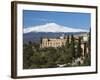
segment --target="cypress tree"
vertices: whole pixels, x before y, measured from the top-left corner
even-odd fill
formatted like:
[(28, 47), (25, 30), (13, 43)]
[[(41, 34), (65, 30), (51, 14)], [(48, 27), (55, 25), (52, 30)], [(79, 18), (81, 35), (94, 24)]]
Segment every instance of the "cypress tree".
[(84, 43), (84, 55), (85, 57), (87, 53), (86, 49), (87, 45), (86, 47), (87, 43)]
[(77, 57), (81, 57), (82, 56), (82, 52), (81, 43), (81, 37), (79, 37), (77, 47)]
[(69, 35), (67, 36), (66, 47), (69, 48)]
[(88, 49), (90, 55), (91, 47), (91, 28), (90, 30), (88, 40)]
[(75, 36), (71, 35), (71, 42), (70, 46), (72, 57), (73, 58), (75, 58), (75, 44), (74, 37)]

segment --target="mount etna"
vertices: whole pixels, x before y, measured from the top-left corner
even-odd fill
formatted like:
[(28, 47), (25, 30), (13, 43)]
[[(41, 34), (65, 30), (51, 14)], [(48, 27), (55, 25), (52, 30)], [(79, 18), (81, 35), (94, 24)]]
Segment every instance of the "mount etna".
[(48, 38), (58, 38), (63, 34), (67, 36), (67, 35), (71, 35), (74, 34), (72, 35), (84, 34), (88, 32), (88, 30), (80, 29), (73, 28), (69, 27), (67, 27), (54, 23), (47, 23), (43, 25), (34, 26), (26, 28), (24, 28), (23, 35), (23, 42), (26, 43), (30, 41), (35, 42), (40, 42), (41, 38), (47, 37)]

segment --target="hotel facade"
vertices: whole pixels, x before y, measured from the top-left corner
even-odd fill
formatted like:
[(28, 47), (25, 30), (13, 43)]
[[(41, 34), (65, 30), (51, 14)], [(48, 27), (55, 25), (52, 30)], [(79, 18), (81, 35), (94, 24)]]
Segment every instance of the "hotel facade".
[[(65, 46), (68, 38), (67, 37), (67, 36), (62, 35), (61, 37), (57, 38), (42, 38), (41, 41), (40, 47), (43, 48), (54, 47), (55, 48)], [(84, 50), (85, 50), (84, 47), (85, 49), (86, 43), (88, 40), (88, 35), (86, 34), (82, 35), (75, 35), (74, 38), (77, 43), (80, 36), (82, 37), (81, 42), (82, 53), (84, 57), (85, 53)], [(71, 36), (69, 36), (69, 44), (71, 41)], [(86, 48), (86, 50), (87, 54), (88, 52), (88, 48)], [(75, 44), (75, 46), (76, 46), (76, 45)]]

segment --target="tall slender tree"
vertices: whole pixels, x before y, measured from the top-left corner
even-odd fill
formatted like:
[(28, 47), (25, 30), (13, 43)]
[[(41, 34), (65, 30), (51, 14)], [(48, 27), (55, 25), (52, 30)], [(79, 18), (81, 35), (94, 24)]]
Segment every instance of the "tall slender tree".
[(66, 48), (69, 48), (69, 34), (67, 37), (66, 44)]
[(87, 52), (86, 48), (87, 48), (86, 44), (87, 46), (87, 43), (84, 43), (84, 56), (86, 56)]
[(75, 44), (74, 37), (75, 36), (71, 35), (71, 41), (70, 48), (71, 50), (70, 51), (72, 55), (72, 58), (75, 58)]
[(90, 55), (91, 49), (91, 28), (89, 33), (88, 40), (88, 51)]
[(77, 47), (77, 56), (75, 57), (81, 57), (82, 56), (82, 52), (81, 43), (81, 37), (79, 37)]

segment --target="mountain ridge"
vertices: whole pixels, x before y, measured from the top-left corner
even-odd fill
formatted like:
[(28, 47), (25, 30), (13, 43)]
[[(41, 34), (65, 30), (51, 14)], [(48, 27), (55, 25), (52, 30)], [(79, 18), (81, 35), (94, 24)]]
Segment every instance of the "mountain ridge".
[(45, 23), (47, 24), (34, 26), (28, 28), (24, 28), (24, 35), (25, 33), (36, 32), (66, 32), (64, 33), (69, 32), (89, 32), (86, 30), (81, 29), (77, 28), (79, 29), (68, 27), (67, 27), (54, 23)]
[(70, 35), (82, 35), (83, 33), (83, 35), (88, 33), (84, 32), (80, 32), (70, 33), (65, 33), (59, 32), (61, 33), (57, 33), (47, 32), (49, 33), (41, 32), (29, 32), (31, 33), (23, 34), (23, 41), (24, 43), (28, 43), (29, 41), (34, 42), (38, 42), (38, 44), (41, 40), (41, 38), (46, 38), (44, 37), (51, 38), (60, 38), (62, 35), (63, 33), (65, 36)]

